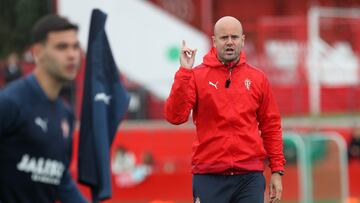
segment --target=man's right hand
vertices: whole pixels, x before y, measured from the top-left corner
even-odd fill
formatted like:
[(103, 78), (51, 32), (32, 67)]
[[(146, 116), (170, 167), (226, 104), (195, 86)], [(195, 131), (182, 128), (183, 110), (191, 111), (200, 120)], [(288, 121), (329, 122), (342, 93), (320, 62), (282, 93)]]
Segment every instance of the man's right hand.
[(186, 48), (186, 43), (184, 39), (182, 42), (180, 57), (180, 65), (185, 68), (190, 69), (193, 67), (196, 53), (197, 49), (191, 49), (187, 47)]

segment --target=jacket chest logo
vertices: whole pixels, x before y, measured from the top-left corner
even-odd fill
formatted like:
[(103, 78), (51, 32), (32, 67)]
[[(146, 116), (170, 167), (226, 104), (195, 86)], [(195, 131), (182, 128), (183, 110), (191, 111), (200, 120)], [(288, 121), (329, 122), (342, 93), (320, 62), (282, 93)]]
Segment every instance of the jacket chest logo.
[(247, 90), (250, 90), (251, 84), (251, 80), (247, 79), (245, 79), (244, 82), (244, 84)]
[(217, 83), (214, 83), (210, 81), (209, 82), (208, 84), (212, 86), (216, 89), (218, 89), (217, 85), (218, 83), (218, 81), (215, 82)]

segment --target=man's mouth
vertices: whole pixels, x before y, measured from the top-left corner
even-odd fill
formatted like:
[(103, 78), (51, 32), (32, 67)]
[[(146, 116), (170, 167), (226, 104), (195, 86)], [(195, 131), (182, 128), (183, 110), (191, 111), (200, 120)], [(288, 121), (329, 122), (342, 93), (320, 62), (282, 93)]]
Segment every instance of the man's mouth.
[(77, 69), (77, 65), (75, 64), (69, 64), (66, 66), (66, 70), (72, 72), (76, 70)]
[(232, 48), (226, 48), (225, 51), (226, 54), (233, 54), (234, 53), (234, 49)]

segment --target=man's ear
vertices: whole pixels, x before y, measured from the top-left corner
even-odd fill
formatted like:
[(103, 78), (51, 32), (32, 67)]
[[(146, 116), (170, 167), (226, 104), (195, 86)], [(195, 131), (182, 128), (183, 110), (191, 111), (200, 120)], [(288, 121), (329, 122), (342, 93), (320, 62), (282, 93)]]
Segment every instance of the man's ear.
[(242, 38), (242, 49), (244, 47), (245, 39), (245, 35), (243, 33)]
[(213, 47), (217, 48), (216, 47), (215, 40), (215, 36), (212, 36), (212, 41)]
[(31, 51), (32, 55), (35, 62), (36, 63), (38, 63), (40, 58), (41, 58), (42, 53), (44, 48), (42, 44), (40, 43), (36, 43), (32, 46)]

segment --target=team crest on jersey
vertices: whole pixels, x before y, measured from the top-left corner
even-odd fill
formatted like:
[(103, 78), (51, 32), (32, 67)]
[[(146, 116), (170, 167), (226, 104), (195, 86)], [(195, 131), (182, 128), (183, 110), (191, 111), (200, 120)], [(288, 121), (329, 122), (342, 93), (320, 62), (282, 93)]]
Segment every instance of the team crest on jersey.
[(200, 203), (200, 199), (201, 198), (197, 197), (196, 196), (195, 203)]
[(69, 123), (67, 119), (62, 119), (61, 126), (62, 131), (63, 135), (64, 138), (68, 138), (70, 133), (70, 128)]
[(246, 79), (244, 82), (245, 87), (249, 90), (250, 90), (251, 84), (251, 80), (250, 79)]

